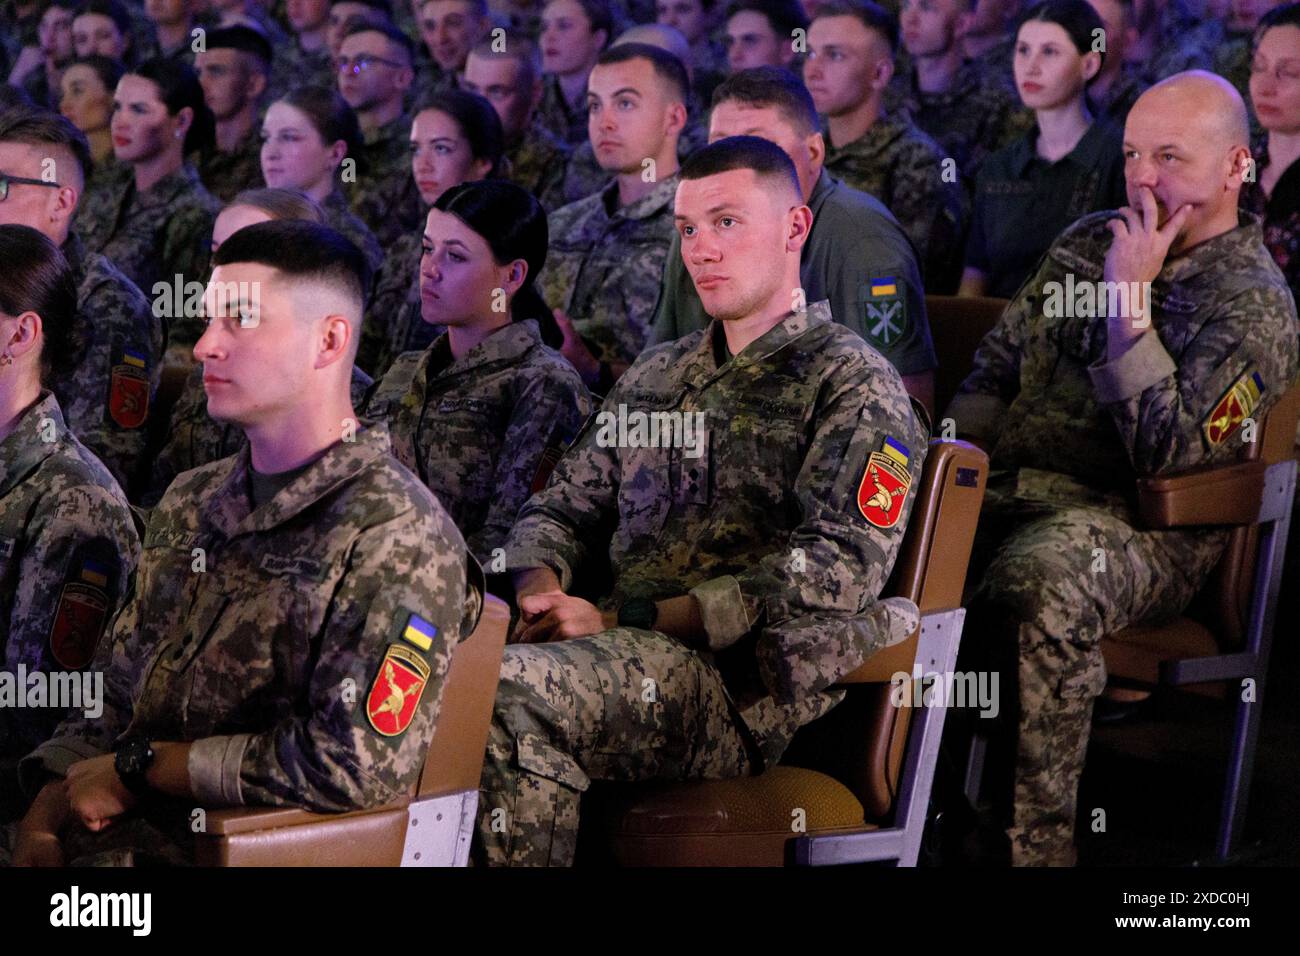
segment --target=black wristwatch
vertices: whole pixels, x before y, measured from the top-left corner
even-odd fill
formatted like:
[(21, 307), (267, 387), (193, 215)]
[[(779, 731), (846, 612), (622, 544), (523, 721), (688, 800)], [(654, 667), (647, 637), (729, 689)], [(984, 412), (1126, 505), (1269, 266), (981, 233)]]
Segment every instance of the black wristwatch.
[(124, 786), (136, 797), (142, 797), (152, 791), (146, 780), (146, 772), (154, 762), (155, 754), (148, 740), (143, 737), (130, 737), (120, 742), (115, 749), (115, 769)]
[(641, 598), (630, 598), (619, 607), (617, 617), (617, 623), (621, 626), (631, 627), (646, 630), (652, 630), (657, 620), (658, 614), (657, 604), (653, 601)]

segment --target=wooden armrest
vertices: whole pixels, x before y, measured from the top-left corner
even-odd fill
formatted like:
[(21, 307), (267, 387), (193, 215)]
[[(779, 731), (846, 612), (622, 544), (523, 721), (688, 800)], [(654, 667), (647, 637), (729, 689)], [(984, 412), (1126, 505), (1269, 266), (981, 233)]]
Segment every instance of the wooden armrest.
[(1258, 460), (1197, 468), (1176, 474), (1138, 479), (1137, 485), (1138, 512), (1145, 526), (1154, 529), (1199, 525), (1248, 525), (1257, 522), (1265, 482), (1266, 462)]
[(228, 836), (262, 830), (315, 824), (360, 817), (375, 813), (404, 808), (410, 801), (404, 798), (379, 806), (361, 810), (337, 813), (319, 813), (296, 808), (264, 807), (243, 807), (216, 809), (207, 812), (205, 835), (215, 837)]

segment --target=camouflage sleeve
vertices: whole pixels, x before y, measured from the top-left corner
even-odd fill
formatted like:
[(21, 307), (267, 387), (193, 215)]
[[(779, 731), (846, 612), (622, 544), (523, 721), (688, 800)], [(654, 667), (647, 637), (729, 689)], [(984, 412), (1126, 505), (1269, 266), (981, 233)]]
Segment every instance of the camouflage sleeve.
[(726, 648), (757, 627), (761, 629), (756, 650), (771, 691), (785, 700), (814, 688), (796, 676), (811, 667), (829, 683), (861, 662), (877, 645), (858, 623), (873, 611), (897, 556), (927, 449), (928, 425), (915, 411), (897, 373), (877, 360), (865, 366), (858, 362), (824, 386), (826, 397), (815, 418), (813, 437), (794, 487), (803, 518), (784, 545), (741, 574), (711, 579), (690, 590), (699, 604), (710, 651)]
[(533, 481), (547, 453), (558, 454), (576, 434), (591, 411), (591, 398), (577, 374), (548, 370), (532, 374), (517, 396), (497, 459), (497, 466), (493, 481), (495, 493), (484, 525), (466, 538), (469, 549), (485, 566), (491, 563), (493, 549), (503, 545), (522, 507), (529, 497)]
[(1022, 352), (1029, 333), (1030, 316), (1040, 313), (1039, 300), (1047, 262), (1046, 258), (1041, 262), (1038, 274), (1024, 284), (994, 327), (983, 338), (974, 357), (972, 371), (962, 383), (943, 416), (955, 420), (957, 436), (967, 436), (988, 443), (995, 443), (1001, 431), (1004, 413), (1020, 392), (1020, 365)]
[[(527, 500), (505, 544), (507, 572), (548, 566), (558, 576), (562, 590), (569, 591), (576, 572), (591, 554), (607, 547), (618, 521), (619, 468), (615, 448), (601, 446), (597, 440), (600, 430), (594, 427), (600, 415), (593, 415), (588, 420), (570, 448), (558, 462), (546, 487)], [(616, 408), (622, 388), (617, 384), (604, 404), (604, 408)]]
[[(49, 689), (68, 686), (65, 679), (54, 675), (81, 672), (91, 663), (112, 618), (122, 604), (128, 583), (139, 559), (140, 546), (126, 506), (103, 488), (80, 484), (60, 491), (50, 507), (43, 507), (26, 530), (27, 544), (21, 559), (4, 648), (5, 670), (15, 675), (20, 664), (29, 672), (45, 672)], [(67, 712), (66, 706), (5, 708), (0, 714), (6, 749), (23, 754), (49, 739)], [(93, 712), (96, 701), (85, 698), (76, 713)], [(94, 680), (95, 668), (88, 672)]]
[(354, 542), (348, 568), (327, 614), (307, 697), (301, 710), (261, 733), (206, 737), (191, 744), (188, 766), (194, 796), (212, 806), (253, 804), (297, 806), (319, 812), (345, 811), (383, 804), (413, 791), (431, 741), (454, 645), (464, 636), (468, 608), (481, 601), (481, 575), (469, 575), (462, 540), (445, 514), (429, 512), (422, 518), (408, 511), (391, 521), (367, 529)]
[[(1137, 474), (1152, 475), (1237, 456), (1241, 446), (1230, 437), (1254, 441), (1253, 430), (1239, 427), (1243, 419), (1259, 415), (1295, 381), (1297, 369), (1297, 324), (1293, 299), (1281, 285), (1251, 289), (1225, 304), (1219, 317), (1207, 321), (1176, 364), (1164, 347), (1157, 328), (1148, 329), (1117, 360), (1100, 362), (1088, 368), (1097, 398), (1111, 413)], [(1234, 415), (1234, 404), (1245, 413)]]
[(953, 290), (939, 287), (941, 276), (948, 273), (954, 260), (961, 254), (961, 198), (960, 187), (955, 178), (950, 183), (944, 180), (940, 150), (915, 141), (899, 153), (893, 175), (888, 205), (915, 247), (918, 258), (924, 265), (925, 287), (937, 293)]

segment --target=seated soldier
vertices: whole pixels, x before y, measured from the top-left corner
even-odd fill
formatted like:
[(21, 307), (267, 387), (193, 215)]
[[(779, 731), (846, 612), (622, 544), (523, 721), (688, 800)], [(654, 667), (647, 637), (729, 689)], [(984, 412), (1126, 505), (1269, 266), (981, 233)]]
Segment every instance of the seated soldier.
[(355, 112), (364, 138), (359, 158), (361, 167), (350, 192), (350, 206), (385, 248), (405, 232), (418, 230), (420, 223), (418, 194), (410, 174), (408, 135), (412, 118), (405, 111), (405, 97), (413, 82), (413, 46), (409, 38), (394, 26), (359, 24), (347, 28), (336, 62), (338, 73), (338, 91)]
[[(6, 671), (27, 695), (33, 674), (46, 674), (52, 687), (56, 672), (78, 672), (88, 665), (107, 624), (120, 605), (139, 557), (139, 542), (124, 495), (108, 471), (66, 427), (57, 399), (45, 388), (53, 369), (75, 356), (76, 302), (72, 269), (49, 238), (23, 225), (0, 225), (0, 261), (4, 262), (5, 282), (0, 284), (0, 651)], [(16, 775), (17, 760), (48, 738), (73, 701), (46, 700), (43, 707), (0, 706), (0, 821), (13, 819), (25, 809)], [(82, 699), (80, 705), (92, 710), (94, 701)]]
[(400, 355), (370, 396), (366, 416), (388, 423), (395, 457), (425, 481), (452, 517), (475, 557), (489, 568), (543, 468), (550, 468), (592, 410), (589, 394), (571, 365), (543, 342), (560, 345), (559, 329), (532, 284), (547, 255), (547, 223), (540, 205), (524, 189), (506, 182), (479, 181), (455, 186), (437, 198), (424, 231), (419, 280), (423, 322), (447, 329), (427, 349)]
[(457, 88), (459, 75), (465, 70), (468, 53), (486, 34), (491, 25), (487, 0), (414, 0), (413, 7), (418, 15), (417, 26), (423, 45), (420, 67), (417, 71), (416, 88), (426, 95), (438, 90)]
[[(203, 364), (194, 363), (171, 412), (165, 442), (154, 457), (146, 490), (139, 498), (142, 505), (151, 508), (157, 504), (175, 477), (181, 473), (238, 453), (247, 443), (243, 430), (236, 422), (215, 420), (209, 414), (203, 380)], [(212, 250), (215, 255), (223, 242), (240, 229), (261, 222), (288, 220), (325, 223), (325, 211), (310, 198), (294, 190), (266, 188), (242, 193), (218, 215), (213, 231)], [(354, 365), (350, 386), (354, 407), (361, 408), (373, 380)]]
[[(791, 310), (811, 220), (794, 166), (778, 145), (756, 137), (735, 137), (702, 148), (684, 166), (674, 208), (684, 259), (712, 321), (707, 329), (645, 352), (628, 370), (554, 471), (546, 488), (528, 500), (504, 547), (522, 612), (517, 642), (506, 648), (481, 784), (476, 860), (494, 864), (569, 864), (573, 860), (581, 794), (593, 779), (623, 781), (722, 778), (755, 774), (777, 762), (796, 729), (831, 709), (844, 695), (831, 686), (876, 650), (905, 637), (917, 627), (917, 606), (904, 599), (877, 600), (897, 554), (927, 447), (928, 416), (913, 407), (895, 370), (856, 335), (832, 321), (825, 301)], [(613, 570), (613, 587), (590, 603), (578, 596), (605, 570)], [(735, 264), (724, 276), (714, 271), (719, 260)]]
[[(86, 251), (70, 223), (80, 207), (90, 159), (86, 140), (68, 120), (56, 114), (29, 110), (0, 112), (0, 176), (6, 184), (0, 207), (0, 223), (22, 224), (37, 229), (60, 246), (72, 270), (77, 293), (72, 341), (78, 351), (49, 375), (47, 385), (59, 401), (67, 426), (107, 466), (127, 494), (132, 494), (144, 465), (149, 407), (159, 381), (165, 327), (143, 292), (104, 255)], [(55, 171), (54, 183), (44, 177), (50, 167)]]
[(550, 218), (551, 250), (540, 288), (548, 304), (555, 309), (565, 337), (563, 352), (590, 388), (601, 395), (645, 347), (659, 289), (659, 281), (672, 237), (672, 202), (677, 183), (677, 140), (685, 124), (689, 82), (680, 59), (648, 44), (627, 43), (602, 52), (588, 84), (589, 134), (598, 162), (617, 176), (603, 191), (558, 209)]
[(201, 158), (198, 169), (200, 178), (206, 189), (223, 202), (229, 202), (238, 192), (262, 186), (260, 162), (261, 141), (259, 115), (262, 98), (267, 89), (272, 58), (272, 45), (256, 30), (246, 25), (212, 30), (205, 37), (205, 50), (196, 54), (196, 68), (207, 105), (212, 111), (215, 119), (215, 147)]
[(543, 7), (538, 44), (542, 54), (544, 86), (538, 114), (544, 125), (572, 147), (585, 140), (588, 125), (587, 102), (587, 82), (599, 55), (614, 35), (614, 23), (608, 0), (547, 0)]
[(536, 112), (542, 96), (542, 82), (540, 56), (534, 43), (523, 37), (507, 36), (499, 51), (494, 39), (483, 40), (470, 51), (460, 86), (467, 91), (484, 96), (497, 112), (503, 129), (509, 180), (529, 190), (548, 212), (582, 196), (577, 194), (566, 199), (563, 190), (565, 167), (572, 148), (541, 123)]
[(326, 42), (326, 34), (330, 16), (330, 0), (290, 0), (285, 5), (285, 20), (293, 35), (292, 41), (275, 47), (269, 84), (270, 95), (277, 98), (295, 85), (331, 85), (335, 72), (331, 52)]
[(1141, 75), (1141, 70), (1127, 59), (1129, 47), (1137, 41), (1138, 31), (1132, 0), (1088, 0), (1102, 21), (1107, 42), (1106, 54), (1100, 70), (1088, 88), (1088, 100), (1097, 114), (1122, 127), (1135, 100), (1151, 83)]
[(1021, 101), (1036, 114), (1033, 128), (986, 160), (977, 179), (973, 213), (959, 293), (963, 295), (1010, 298), (1032, 272), (1056, 236), (1083, 214), (1115, 207), (1122, 200), (1124, 167), (1119, 130), (1104, 118), (1093, 116), (1086, 91), (1108, 55), (1094, 50), (1092, 40), (1103, 23), (1085, 0), (1045, 0), (1028, 11), (1018, 29), (1014, 71)]
[(107, 674), (103, 715), (94, 721), (75, 714), (20, 764), (20, 782), (37, 797), (16, 831), (15, 863), (57, 864), (63, 860), (189, 859), (192, 849), (191, 815), (195, 807), (275, 805), (329, 812), (376, 806), (410, 793), (419, 775), (436, 719), (452, 648), (474, 625), (481, 600), (481, 575), (449, 518), (430, 492), (391, 456), (384, 425), (357, 421), (348, 390), (369, 267), (356, 247), (326, 226), (283, 220), (249, 226), (221, 244), (204, 302), (212, 321), (196, 346), (212, 416), (240, 424), (249, 439), (247, 450), (179, 476), (149, 518), (135, 588), (95, 661)]
[(1201, 587), (1222, 553), (1228, 531), (1215, 528), (1144, 531), (1131, 502), (1136, 478), (1234, 459), (1255, 436), (1258, 419), (1297, 377), (1297, 322), (1293, 298), (1262, 242), (1259, 219), (1236, 208), (1249, 157), (1246, 110), (1238, 94), (1224, 79), (1197, 70), (1162, 81), (1142, 95), (1129, 113), (1124, 136), (1129, 207), (1087, 215), (1063, 232), (977, 351), (974, 368), (948, 410), (958, 432), (988, 447), (991, 469), (972, 568), (987, 567), (969, 602), (964, 648), (1019, 679), (1019, 711), (1010, 853), (1015, 864), (1072, 864), (1078, 783), (1089, 736), (1093, 700), (1106, 684), (1101, 638), (1128, 625), (1177, 616)]
[(115, 155), (122, 173), (88, 194), (78, 210), (75, 226), (90, 250), (105, 255), (146, 294), (155, 295), (156, 283), (201, 282), (208, 269), (208, 238), (219, 203), (203, 186), (187, 157), (210, 148), (214, 139), (214, 120), (204, 101), (202, 87), (193, 69), (178, 60), (152, 59), (124, 75), (116, 86), (112, 127)]
[(983, 160), (1029, 126), (1032, 119), (1006, 83), (990, 78), (963, 54), (963, 38), (973, 21), (978, 0), (903, 0), (900, 11), (900, 37), (910, 65), (900, 61), (883, 99), (887, 111), (906, 110), (918, 126), (943, 148), (943, 156), (955, 159), (968, 216), (976, 176)]
[(806, 30), (810, 22), (798, 0), (735, 0), (726, 9), (724, 34), (721, 39), (730, 73), (767, 66), (796, 70), (798, 57), (794, 39), (796, 30)]
[(1014, 24), (1024, 5), (1024, 0), (976, 0), (972, 14), (972, 20), (962, 37), (962, 46), (965, 57), (974, 64), (976, 72), (983, 77), (983, 82), (1000, 84), (1010, 91), (1014, 91), (1014, 79), (1012, 75), (1012, 64), (1015, 42)]
[(955, 165), (945, 176), (944, 155), (937, 143), (918, 128), (906, 113), (885, 114), (882, 104), (885, 89), (893, 75), (898, 36), (897, 19), (870, 0), (835, 0), (825, 3), (809, 27), (804, 79), (819, 112), (826, 115), (828, 141), (824, 168), (847, 185), (875, 196), (892, 212), (916, 248), (926, 290), (934, 295), (955, 293), (959, 280), (963, 230), (962, 196)]
[(656, 23), (674, 28), (682, 34), (689, 47), (687, 66), (692, 72), (692, 86), (703, 90), (702, 95), (707, 98), (721, 78), (726, 66), (726, 54), (714, 37), (721, 11), (717, 0), (655, 0)]
[[(806, 302), (829, 299), (832, 318), (858, 333), (895, 365), (908, 391), (929, 407), (932, 402), (935, 357), (924, 305), (924, 294), (914, 249), (894, 218), (877, 199), (835, 181), (822, 167), (825, 147), (813, 101), (801, 81), (786, 70), (759, 68), (732, 75), (714, 92), (709, 141), (740, 134), (761, 136), (781, 146), (796, 166), (805, 204), (812, 208), (813, 222), (808, 240), (802, 247), (801, 286)], [(651, 343), (664, 343), (705, 327), (709, 320), (680, 254), (680, 237), (675, 234), (664, 270), (663, 285), (653, 322)]]

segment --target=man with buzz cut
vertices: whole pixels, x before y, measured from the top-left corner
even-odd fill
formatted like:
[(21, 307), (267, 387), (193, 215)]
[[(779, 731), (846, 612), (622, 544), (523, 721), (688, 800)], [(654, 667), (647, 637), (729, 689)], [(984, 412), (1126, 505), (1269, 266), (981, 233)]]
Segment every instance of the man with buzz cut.
[[(70, 224), (80, 204), (92, 156), (84, 135), (66, 118), (56, 113), (26, 108), (0, 109), (0, 177), (7, 182), (5, 198), (0, 203), (0, 224), (26, 225), (38, 230), (59, 245), (72, 268), (77, 290), (76, 340), (84, 351), (47, 383), (58, 400), (69, 428), (104, 464), (131, 497), (146, 467), (144, 460), (152, 399), (159, 383), (164, 341), (164, 324), (142, 291), (105, 256), (87, 251)], [(52, 183), (46, 175), (51, 169), (55, 175)]]
[(201, 159), (198, 170), (204, 186), (224, 203), (230, 202), (239, 192), (262, 186), (260, 103), (267, 89), (273, 50), (265, 37), (251, 27), (239, 25), (213, 30), (207, 34), (205, 49), (196, 54), (196, 68), (206, 103), (213, 112), (216, 124), (216, 149)]
[(631, 43), (614, 46), (601, 53), (587, 83), (588, 131), (597, 162), (615, 178), (601, 191), (563, 207), (550, 215), (550, 249), (539, 288), (565, 333), (563, 352), (595, 393), (605, 394), (619, 374), (637, 357), (646, 344), (662, 271), (672, 237), (672, 203), (677, 184), (677, 141), (687, 121), (688, 80), (684, 65), (676, 56), (648, 44)]
[(312, 222), (278, 221), (247, 226), (220, 245), (204, 300), (209, 324), (193, 350), (203, 366), (210, 415), (243, 428), (249, 444), (236, 455), (181, 474), (149, 515), (135, 588), (92, 665), (106, 674), (103, 714), (94, 721), (76, 713), (19, 765), (20, 781), (35, 800), (12, 837), (14, 863), (184, 861), (192, 857), (191, 815), (196, 807), (295, 806), (323, 813), (373, 807), (410, 793), (418, 778), (435, 723), (453, 646), (474, 627), (481, 604), (481, 573), (436, 497), (392, 457), (384, 425), (356, 419), (349, 389), (369, 271), (363, 255), (340, 234)]
[(363, 221), (385, 249), (404, 235), (421, 229), (421, 204), (411, 170), (410, 138), (411, 118), (406, 112), (405, 98), (414, 81), (412, 42), (392, 24), (357, 24), (346, 30), (337, 60), (339, 92), (356, 113), (364, 138), (356, 184), (351, 187), (350, 203), (353, 213)]
[[(521, 622), (503, 660), (482, 781), (476, 860), (494, 865), (569, 865), (574, 856), (581, 795), (593, 780), (638, 781), (736, 777), (758, 773), (778, 761), (797, 728), (832, 709), (844, 696), (832, 686), (876, 650), (907, 637), (919, 622), (915, 603), (879, 597), (897, 555), (927, 447), (929, 417), (911, 402), (896, 371), (858, 336), (833, 321), (825, 301), (791, 308), (811, 219), (794, 166), (778, 145), (756, 137), (734, 137), (704, 147), (684, 164), (673, 210), (683, 258), (711, 320), (708, 328), (647, 351), (633, 363), (557, 466), (547, 486), (526, 503), (503, 549), (518, 597)], [(682, 426), (646, 429), (651, 419)], [(596, 587), (612, 571), (612, 588)]]
[[(893, 364), (902, 376), (908, 392), (929, 407), (933, 400), (933, 371), (936, 361), (925, 309), (924, 291), (914, 249), (893, 215), (879, 201), (832, 178), (823, 167), (826, 149), (816, 108), (803, 82), (787, 70), (762, 66), (729, 76), (714, 92), (709, 134), (710, 143), (732, 135), (758, 135), (781, 146), (796, 167), (804, 202), (813, 212), (813, 222), (807, 242), (802, 245), (801, 291), (805, 302), (828, 299), (833, 319), (858, 333)], [(707, 326), (708, 316), (679, 253), (680, 237), (675, 236), (668, 256), (651, 335), (652, 343), (667, 342)]]

